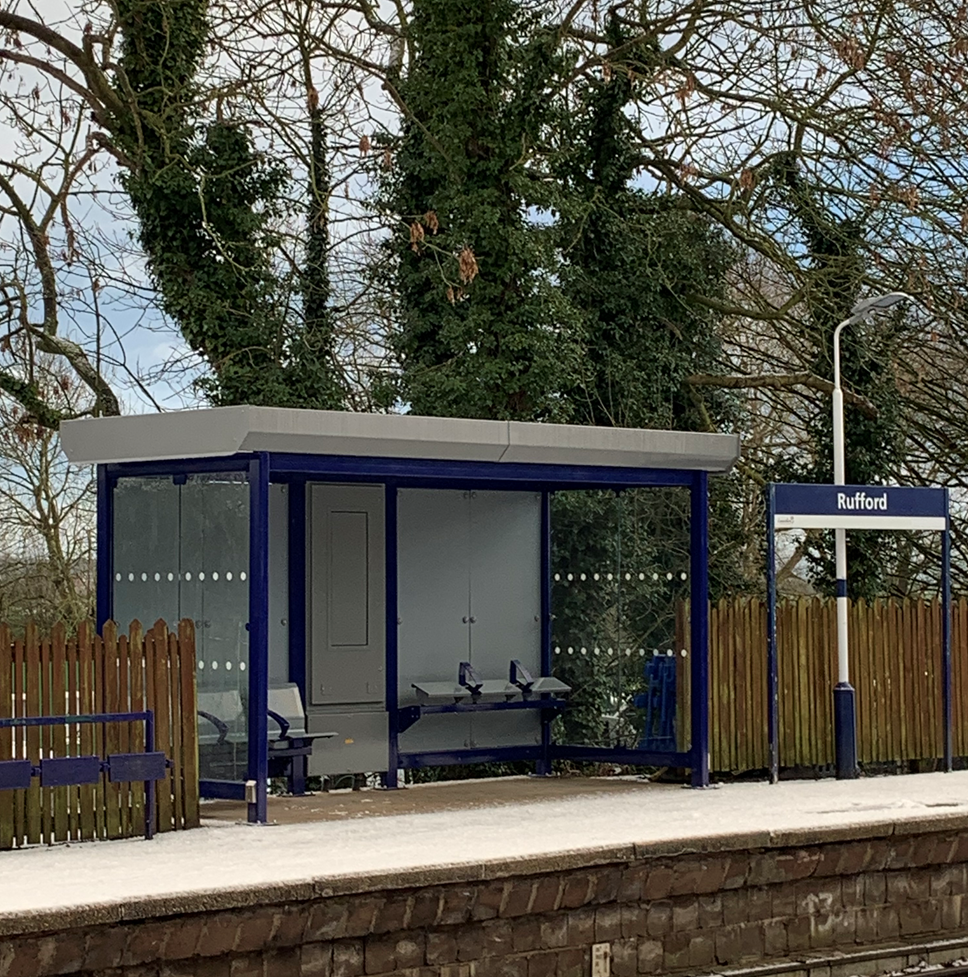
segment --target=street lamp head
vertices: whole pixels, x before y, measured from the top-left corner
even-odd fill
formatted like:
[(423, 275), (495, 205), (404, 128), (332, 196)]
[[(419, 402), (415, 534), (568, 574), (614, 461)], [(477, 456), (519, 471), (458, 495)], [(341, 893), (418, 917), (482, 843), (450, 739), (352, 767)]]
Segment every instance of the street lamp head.
[(884, 310), (904, 301), (913, 301), (911, 296), (903, 292), (891, 292), (861, 300), (857, 302), (851, 311), (851, 320), (860, 321), (870, 313), (876, 311)]

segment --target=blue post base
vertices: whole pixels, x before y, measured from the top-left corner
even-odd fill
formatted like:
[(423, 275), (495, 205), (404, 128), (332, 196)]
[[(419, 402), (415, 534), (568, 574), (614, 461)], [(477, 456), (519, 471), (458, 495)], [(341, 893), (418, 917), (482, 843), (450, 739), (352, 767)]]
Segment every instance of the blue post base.
[(840, 683), (835, 686), (833, 694), (836, 771), (837, 779), (857, 779), (859, 775), (856, 733), (856, 720), (855, 689), (848, 683)]

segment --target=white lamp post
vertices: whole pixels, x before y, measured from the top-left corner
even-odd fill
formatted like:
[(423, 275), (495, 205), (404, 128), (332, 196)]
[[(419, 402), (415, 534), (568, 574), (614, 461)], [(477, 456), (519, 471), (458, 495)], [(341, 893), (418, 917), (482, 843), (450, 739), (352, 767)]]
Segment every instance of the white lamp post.
[[(846, 530), (835, 528), (835, 548), (837, 615), (838, 679), (834, 691), (834, 727), (837, 779), (852, 779), (858, 776), (855, 693), (849, 678)], [(838, 324), (833, 338), (834, 374), (833, 403), (833, 419), (834, 485), (845, 485), (845, 446), (843, 400), (840, 365), (840, 334), (845, 327), (861, 322), (874, 312), (887, 309), (900, 302), (912, 300), (910, 296), (902, 292), (893, 292), (860, 301), (853, 307), (850, 317)]]

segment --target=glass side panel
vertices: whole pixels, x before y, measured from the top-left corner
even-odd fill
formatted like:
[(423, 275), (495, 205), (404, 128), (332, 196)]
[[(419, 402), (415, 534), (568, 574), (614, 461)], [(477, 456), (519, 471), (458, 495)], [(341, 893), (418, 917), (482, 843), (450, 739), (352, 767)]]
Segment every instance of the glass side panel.
[(690, 746), (688, 605), (690, 564), (689, 535), (690, 495), (685, 488), (643, 488), (622, 492), (570, 491), (556, 493), (552, 500), (552, 658), (554, 674), (572, 686), (571, 709), (557, 722), (556, 737), (560, 742), (601, 747), (637, 748), (658, 752), (686, 751)]
[(194, 620), (196, 630), (198, 703), (200, 714), (199, 727), (200, 778), (238, 781), (246, 779), (247, 749), (249, 510), (249, 487), (242, 473), (190, 476), (184, 485), (175, 485), (170, 477), (119, 479), (114, 498), (114, 617), (124, 629), (135, 617), (148, 627), (160, 618), (174, 628), (182, 617)]
[(132, 620), (138, 619), (147, 630), (160, 618), (173, 627), (179, 619), (179, 521), (180, 489), (168, 478), (130, 478), (120, 480), (114, 492), (114, 619), (125, 632)]

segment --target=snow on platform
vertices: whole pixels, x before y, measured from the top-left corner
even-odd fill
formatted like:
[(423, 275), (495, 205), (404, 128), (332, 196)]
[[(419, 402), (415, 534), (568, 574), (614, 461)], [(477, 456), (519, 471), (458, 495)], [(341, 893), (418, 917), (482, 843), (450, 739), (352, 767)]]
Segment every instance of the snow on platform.
[[(15, 918), (82, 909), (92, 918), (123, 918), (198, 908), (249, 904), (259, 899), (303, 898), (393, 883), (393, 874), (419, 886), (421, 870), (439, 881), (442, 867), (451, 867), (453, 878), (484, 878), (519, 870), (547, 871), (580, 861), (613, 860), (648, 854), (817, 842), (838, 836), (881, 835), (931, 819), (968, 827), (968, 772), (876, 778), (850, 782), (812, 781), (732, 784), (704, 791), (631, 781), (586, 781), (569, 796), (567, 779), (543, 795), (538, 781), (523, 779), (522, 800), (513, 800), (513, 788), (484, 781), (468, 784), (408, 787), (407, 794), (446, 799), (448, 790), (463, 790), (473, 800), (449, 809), (445, 802), (418, 812), (261, 827), (208, 819), (201, 829), (127, 841), (78, 843), (0, 853), (0, 930), (9, 932)], [(341, 803), (338, 794), (318, 795), (318, 804)]]

